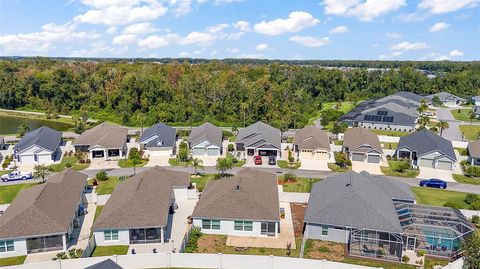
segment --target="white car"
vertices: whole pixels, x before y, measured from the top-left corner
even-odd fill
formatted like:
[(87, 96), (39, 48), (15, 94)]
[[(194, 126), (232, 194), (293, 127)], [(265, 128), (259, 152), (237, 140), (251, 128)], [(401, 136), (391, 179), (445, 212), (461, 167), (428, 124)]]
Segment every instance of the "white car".
[(3, 182), (5, 182), (17, 180), (24, 180), (33, 179), (33, 177), (31, 173), (23, 173), (19, 171), (13, 171), (8, 174), (2, 175), (0, 178)]

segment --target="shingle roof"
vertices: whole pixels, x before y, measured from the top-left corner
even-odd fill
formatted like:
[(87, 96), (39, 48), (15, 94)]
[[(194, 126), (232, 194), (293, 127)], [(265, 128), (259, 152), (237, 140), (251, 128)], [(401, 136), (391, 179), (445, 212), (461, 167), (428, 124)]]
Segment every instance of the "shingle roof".
[(102, 123), (86, 131), (79, 136), (72, 144), (75, 145), (85, 145), (91, 148), (97, 145), (106, 148), (122, 148), (126, 145), (128, 131), (126, 128), (105, 123)]
[(383, 153), (379, 140), (377, 135), (364, 128), (351, 128), (346, 131), (344, 135), (344, 140), (343, 145), (349, 148), (349, 151), (359, 151), (359, 147), (363, 145), (370, 145), (374, 149), (380, 153)]
[(207, 141), (221, 148), (223, 139), (222, 138), (222, 130), (218, 127), (208, 122), (206, 122), (206, 123), (193, 129), (192, 130), (189, 136), (189, 141), (192, 147), (204, 141)]
[(257, 122), (240, 130), (237, 138), (236, 143), (243, 143), (245, 148), (254, 146), (255, 147), (274, 147), (280, 150), (281, 148), (281, 134), (280, 130), (260, 121)]
[(35, 236), (40, 235), (66, 233), (72, 221), (73, 214), (77, 209), (77, 205), (81, 201), (84, 188), (87, 182), (87, 175), (69, 169), (65, 171), (54, 175), (49, 178), (46, 183), (33, 186), (22, 190), (5, 212), (0, 218), (0, 237), (5, 239), (10, 238)]
[(330, 151), (330, 144), (328, 135), (320, 129), (314, 126), (307, 126), (301, 129), (300, 129), (295, 132), (295, 136), (293, 140), (293, 145), (298, 145), (299, 149), (308, 149), (312, 150), (319, 149), (325, 149)]
[(134, 176), (127, 180), (118, 184), (101, 213), (98, 217), (93, 226), (94, 229), (111, 228), (130, 228), (153, 227), (163, 227), (167, 225), (167, 220), (173, 187), (182, 187), (190, 185), (190, 178), (189, 173), (170, 170), (156, 166)]
[(477, 140), (470, 142), (469, 141), (468, 148), (468, 153), (470, 157), (479, 158), (480, 158), (480, 139), (477, 139)]
[(233, 177), (208, 182), (193, 212), (192, 217), (197, 218), (209, 218), (224, 219), (247, 220), (270, 221), (279, 221), (279, 199), (278, 194), (277, 179), (275, 174), (247, 168), (240, 171)]
[(140, 143), (146, 143), (146, 147), (165, 147), (170, 148), (176, 146), (176, 129), (167, 125), (163, 123), (158, 123), (145, 130), (140, 139)]
[(411, 101), (416, 102), (418, 103), (424, 97), (415, 93), (405, 91), (402, 91), (398, 92), (382, 98), (376, 101), (379, 101), (387, 99), (397, 98), (399, 97), (403, 99), (408, 102)]
[(440, 92), (438, 93), (437, 93), (426, 96), (426, 99), (431, 100), (432, 100), (434, 96), (438, 96), (439, 98), (442, 102), (449, 101), (465, 101), (465, 99), (452, 94), (447, 92)]
[(121, 269), (123, 268), (116, 263), (110, 259), (105, 259), (107, 260), (102, 261), (91, 266), (84, 268), (87, 269)]
[(398, 145), (396, 149), (401, 149), (402, 147), (406, 147), (411, 150), (416, 152), (418, 157), (431, 152), (437, 151), (442, 153), (450, 158), (451, 160), (456, 161), (456, 156), (451, 142), (448, 140), (426, 129), (422, 129), (424, 130), (417, 131), (407, 136), (401, 137)]
[(13, 148), (20, 152), (32, 146), (32, 145), (36, 145), (53, 152), (56, 151), (57, 147), (60, 145), (62, 137), (62, 132), (57, 131), (45, 126), (39, 128), (25, 134), (22, 138)]
[(408, 185), (404, 183), (391, 180), (385, 177), (373, 177), (364, 172), (358, 173), (351, 171), (346, 173), (342, 173), (318, 182), (313, 185), (305, 216), (305, 223), (324, 224), (336, 226), (345, 226), (359, 228), (375, 229), (383, 231), (401, 233), (402, 229), (392, 201), (393, 198), (398, 199), (414, 201), (415, 198)]

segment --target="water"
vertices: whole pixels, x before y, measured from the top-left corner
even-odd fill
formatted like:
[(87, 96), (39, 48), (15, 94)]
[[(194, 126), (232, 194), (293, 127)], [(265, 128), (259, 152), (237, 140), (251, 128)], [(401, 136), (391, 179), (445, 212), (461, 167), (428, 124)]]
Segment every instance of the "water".
[(24, 122), (27, 122), (30, 130), (33, 130), (43, 126), (46, 126), (59, 131), (67, 131), (68, 129), (73, 127), (73, 125), (65, 123), (51, 121), (39, 119), (28, 118), (0, 115), (0, 135), (11, 134), (16, 134), (20, 125)]

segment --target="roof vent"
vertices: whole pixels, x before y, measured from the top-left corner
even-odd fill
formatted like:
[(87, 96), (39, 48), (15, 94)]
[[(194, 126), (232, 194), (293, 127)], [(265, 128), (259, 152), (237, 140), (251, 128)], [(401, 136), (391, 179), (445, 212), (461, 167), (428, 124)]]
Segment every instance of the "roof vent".
[(163, 146), (163, 140), (161, 140), (157, 142), (157, 146)]

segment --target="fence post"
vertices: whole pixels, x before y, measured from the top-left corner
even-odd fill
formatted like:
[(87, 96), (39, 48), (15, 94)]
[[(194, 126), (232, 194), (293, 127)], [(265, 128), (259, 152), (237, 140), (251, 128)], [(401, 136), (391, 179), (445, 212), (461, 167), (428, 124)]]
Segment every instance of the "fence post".
[(222, 269), (222, 253), (218, 253), (218, 269)]
[(270, 267), (270, 269), (274, 269), (274, 256), (273, 255), (269, 255)]
[(324, 263), (327, 261), (324, 259), (322, 259), (321, 266), (322, 269), (324, 269)]
[(118, 263), (118, 255), (114, 254), (113, 256), (115, 260), (115, 263), (119, 264)]
[(168, 254), (167, 252), (168, 258), (168, 268), (171, 268), (172, 266), (171, 258), (172, 254), (170, 251)]
[(58, 261), (59, 267), (61, 269), (62, 269), (62, 260), (60, 259), (56, 260)]

